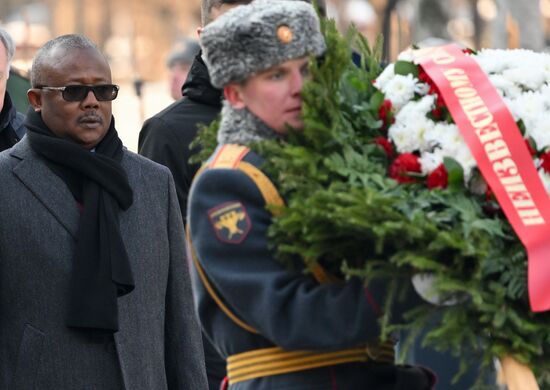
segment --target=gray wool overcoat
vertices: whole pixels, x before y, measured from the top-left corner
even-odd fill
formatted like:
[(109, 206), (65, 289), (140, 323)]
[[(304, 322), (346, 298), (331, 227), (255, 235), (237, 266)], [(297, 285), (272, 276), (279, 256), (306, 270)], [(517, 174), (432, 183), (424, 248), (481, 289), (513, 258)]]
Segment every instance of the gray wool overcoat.
[(126, 150), (122, 162), (134, 192), (134, 202), (128, 210), (120, 213), (120, 229), (129, 257), (135, 281), (135, 290), (118, 299), (119, 317), (119, 331), (112, 336), (95, 338), (88, 333), (70, 329), (65, 324), (70, 276), (79, 220), (79, 210), (73, 196), (66, 186), (31, 149), (27, 137), (0, 155), (0, 390), (85, 390), (89, 389), (164, 390), (194, 390), (207, 389), (200, 331), (193, 305), (184, 245), (184, 231), (172, 177), (168, 169)]

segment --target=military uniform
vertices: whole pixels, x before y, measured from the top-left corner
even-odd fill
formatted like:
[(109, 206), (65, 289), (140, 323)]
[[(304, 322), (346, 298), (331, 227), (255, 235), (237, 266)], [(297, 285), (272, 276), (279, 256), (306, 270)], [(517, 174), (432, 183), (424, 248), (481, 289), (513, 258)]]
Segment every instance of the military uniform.
[(393, 365), (393, 349), (391, 345), (375, 347), (379, 333), (378, 318), (385, 288), (382, 284), (365, 290), (359, 280), (351, 280), (345, 284), (321, 284), (314, 278), (299, 270), (293, 272), (276, 260), (268, 246), (267, 231), (272, 217), (267, 205), (279, 205), (283, 202), (269, 178), (259, 168), (262, 158), (241, 145), (222, 145), (200, 172), (192, 187), (189, 206), (189, 247), (194, 263), (194, 285), (199, 316), (205, 333), (228, 361), (228, 375), (232, 389), (373, 389), (430, 389), (431, 382), (423, 370)]
[[(393, 344), (378, 345), (379, 331), (378, 318), (381, 313), (379, 303), (384, 301), (386, 286), (383, 281), (365, 288), (360, 280), (352, 279), (344, 283), (337, 283), (319, 267), (304, 273), (304, 263), (298, 262), (293, 270), (277, 260), (269, 246), (268, 233), (273, 211), (285, 204), (272, 182), (261, 169), (262, 158), (245, 147), (252, 141), (278, 137), (277, 133), (247, 107), (237, 108), (226, 102), (222, 111), (222, 119), (218, 133), (218, 148), (193, 181), (188, 203), (188, 249), (194, 265), (193, 278), (196, 305), (203, 330), (226, 360), (230, 390), (262, 390), (266, 389), (293, 390), (358, 390), (429, 390), (433, 380), (423, 369), (395, 366)], [(219, 88), (246, 80), (252, 75), (280, 64), (309, 55), (320, 55), (326, 50), (317, 17), (311, 5), (301, 1), (283, 1), (257, 0), (248, 5), (236, 7), (205, 27), (201, 35), (201, 43), (213, 85)]]

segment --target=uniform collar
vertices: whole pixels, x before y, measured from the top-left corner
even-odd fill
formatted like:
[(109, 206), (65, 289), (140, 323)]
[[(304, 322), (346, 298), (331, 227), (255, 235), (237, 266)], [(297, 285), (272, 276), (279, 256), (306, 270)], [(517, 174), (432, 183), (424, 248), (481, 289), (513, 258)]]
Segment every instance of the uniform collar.
[(222, 118), (217, 137), (218, 144), (237, 144), (246, 145), (251, 142), (269, 139), (273, 139), (277, 137), (277, 133), (269, 127), (260, 119), (246, 108), (242, 109), (235, 109), (228, 103), (224, 101), (222, 112)]

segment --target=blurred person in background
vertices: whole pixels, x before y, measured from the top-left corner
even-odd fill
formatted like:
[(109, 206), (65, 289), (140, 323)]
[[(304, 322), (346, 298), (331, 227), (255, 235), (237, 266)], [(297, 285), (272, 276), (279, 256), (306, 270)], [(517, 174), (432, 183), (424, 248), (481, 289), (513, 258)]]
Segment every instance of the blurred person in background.
[[(208, 125), (215, 119), (221, 110), (222, 92), (211, 85), (207, 68), (199, 51), (195, 56), (187, 78), (180, 92), (182, 98), (147, 120), (144, 124), (139, 135), (138, 150), (139, 154), (168, 167), (171, 171), (174, 177), (179, 202), (184, 221), (186, 221), (187, 197), (193, 177), (199, 168), (199, 164), (189, 164), (189, 157), (197, 151), (190, 149), (190, 144), (197, 134), (198, 128), (201, 124)], [(202, 28), (228, 10), (239, 5), (248, 3), (252, 0), (203, 0), (201, 7), (201, 26), (196, 29), (199, 35)]]
[[(149, 119), (144, 124), (139, 134), (138, 153), (169, 168), (173, 175), (184, 224), (186, 222), (187, 208), (187, 200), (192, 180), (201, 165), (189, 163), (189, 158), (197, 151), (190, 149), (190, 145), (197, 133), (199, 125), (209, 125), (218, 115), (221, 110), (222, 91), (212, 86), (206, 65), (203, 60), (201, 51), (195, 56), (186, 80), (180, 92), (183, 97)], [(203, 335), (203, 343), (207, 376), (210, 390), (218, 390), (225, 375), (225, 362), (207, 337)], [(205, 26), (230, 9), (239, 5), (248, 3), (252, 0), (203, 0), (201, 6), (201, 26), (196, 29), (199, 35)]]
[(7, 82), (10, 72), (10, 65), (15, 53), (15, 47), (13, 39), (4, 29), (0, 28), (0, 151), (10, 148), (22, 138), (25, 134), (24, 119), (24, 115), (16, 111), (16, 109), (7, 90)]
[(196, 41), (189, 39), (181, 39), (175, 46), (172, 51), (168, 56), (166, 63), (169, 74), (169, 85), (171, 97), (175, 100), (178, 100), (182, 98), (182, 87), (187, 78), (195, 57), (200, 52), (200, 47)]

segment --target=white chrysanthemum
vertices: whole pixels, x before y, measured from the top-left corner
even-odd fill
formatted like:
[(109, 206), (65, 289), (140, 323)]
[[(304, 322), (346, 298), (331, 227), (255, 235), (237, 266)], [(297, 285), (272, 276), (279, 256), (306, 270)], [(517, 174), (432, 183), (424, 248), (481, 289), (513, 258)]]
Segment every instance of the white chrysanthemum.
[(538, 172), (539, 176), (548, 194), (549, 192), (550, 194), (550, 175), (543, 170), (542, 168), (538, 170)]
[(522, 90), (515, 84), (510, 80), (503, 76), (499, 74), (493, 74), (488, 76), (491, 83), (497, 90), (500, 93), (501, 97), (510, 98), (514, 99), (522, 94)]
[(391, 79), (382, 87), (380, 88), (385, 95), (387, 99), (391, 101), (394, 108), (398, 110), (410, 100), (414, 97), (417, 80), (411, 74), (405, 75), (396, 75)]
[(546, 83), (550, 83), (550, 55), (545, 55), (541, 60), (539, 64), (540, 72), (544, 75)]
[(503, 100), (506, 106), (516, 122), (520, 119), (519, 115), (519, 111), (516, 106), (515, 101), (514, 99), (503, 97)]
[(394, 64), (392, 63), (386, 67), (374, 82), (374, 86), (380, 90), (381, 90), (386, 86), (387, 82), (395, 77), (394, 68)]
[(463, 137), (458, 128), (455, 124), (441, 123), (436, 123), (429, 133), (428, 131), (425, 136), (427, 144), (433, 148), (432, 152), (423, 153), (421, 157), (423, 170), (426, 169), (425, 173), (429, 173), (439, 165), (445, 157), (450, 157), (457, 161), (463, 169), (466, 183), (469, 179), (473, 170), (476, 166), (476, 162), (468, 147), (464, 141)]
[(404, 122), (396, 120), (396, 123), (390, 127), (388, 133), (396, 148), (399, 153), (408, 153), (427, 149), (427, 145), (424, 138), (424, 134), (429, 131), (434, 124), (434, 122), (425, 117), (419, 116), (414, 122)]
[(419, 159), (423, 175), (428, 175), (432, 172), (443, 163), (444, 155), (441, 149), (437, 149), (432, 152), (428, 152), (422, 153)]
[(536, 90), (540, 88), (545, 81), (545, 76), (542, 72), (538, 71), (533, 71), (527, 67), (524, 66), (505, 70), (502, 74), (502, 76), (519, 86), (522, 86), (530, 90)]
[(426, 95), (429, 92), (430, 88), (430, 87), (428, 84), (420, 82), (418, 82), (415, 86), (415, 93), (420, 94), (418, 95), (422, 96)]
[(488, 74), (498, 74), (502, 72), (509, 67), (509, 63), (502, 58), (504, 51), (502, 50), (485, 49), (480, 51), (473, 57), (480, 66)]
[(427, 143), (432, 147), (437, 147), (445, 149), (449, 149), (453, 146), (464, 141), (456, 125), (444, 122), (437, 122), (434, 126), (430, 131), (426, 133), (425, 138)]
[(459, 144), (453, 155), (449, 156), (453, 158), (460, 164), (463, 169), (465, 183), (467, 183), (471, 178), (473, 171), (477, 166), (477, 163), (471, 152), (469, 148), (465, 142)]
[(429, 149), (430, 145), (426, 142), (425, 135), (432, 132), (435, 123), (426, 116), (428, 112), (432, 110), (434, 106), (435, 98), (433, 95), (428, 95), (417, 101), (409, 102), (399, 111), (395, 117), (395, 123), (389, 129), (389, 136), (393, 141), (399, 153), (405, 153)]
[(420, 160), (422, 173), (427, 175), (437, 168), (443, 162), (446, 157), (454, 159), (463, 169), (464, 179), (464, 183), (466, 184), (470, 181), (473, 172), (477, 165), (467, 146), (463, 144), (462, 146), (457, 149), (457, 153), (451, 153), (451, 150), (436, 149), (432, 152), (426, 152), (420, 155)]
[[(545, 97), (546, 101), (550, 101), (550, 83), (546, 83), (548, 84), (544, 84), (540, 89), (540, 93)], [(550, 70), (549, 71), (550, 73)]]
[(536, 126), (537, 119), (541, 113), (545, 113), (547, 108), (544, 96), (537, 92), (526, 92), (512, 101), (511, 105), (508, 107), (514, 116), (522, 120), (527, 129), (531, 129)]
[(548, 115), (546, 112), (542, 112), (537, 119), (536, 124), (532, 127), (527, 128), (526, 135), (532, 138), (535, 142), (537, 150), (542, 150), (550, 147), (550, 122), (548, 119)]
[(398, 54), (398, 58), (396, 58), (400, 61), (404, 61), (413, 62), (415, 58), (412, 50), (406, 50)]
[[(389, 130), (389, 136), (399, 153), (413, 152), (420, 154), (420, 162), (423, 174), (429, 174), (441, 164), (446, 157), (452, 158), (462, 166), (466, 184), (481, 194), (487, 189), (483, 179), (476, 180), (480, 183), (470, 183), (477, 164), (456, 125), (443, 122), (434, 122), (428, 118), (429, 112), (435, 108), (435, 95), (426, 95), (430, 86), (415, 79), (410, 75), (406, 76), (392, 75), (395, 69), (391, 68), (391, 72), (387, 70), (382, 79), (384, 86), (382, 90), (394, 105), (396, 122)], [(550, 122), (547, 118), (550, 111), (550, 55), (521, 49), (515, 50), (503, 50), (485, 49), (472, 56), (488, 76), (491, 83), (496, 88), (515, 120), (522, 120), (526, 129), (526, 135), (534, 140), (539, 151), (550, 147)], [(545, 184), (550, 193), (550, 175), (544, 174)], [(402, 55), (399, 60), (409, 60), (410, 52)]]

